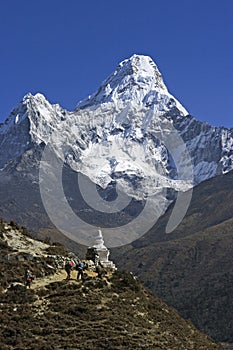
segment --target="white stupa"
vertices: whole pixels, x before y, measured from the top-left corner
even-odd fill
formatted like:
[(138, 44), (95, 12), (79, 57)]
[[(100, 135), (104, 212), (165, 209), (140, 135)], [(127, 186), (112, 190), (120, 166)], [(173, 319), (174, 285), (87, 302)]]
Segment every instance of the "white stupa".
[(104, 267), (110, 270), (115, 270), (116, 268), (113, 262), (108, 259), (110, 253), (107, 247), (105, 246), (103, 237), (101, 229), (98, 229), (98, 234), (95, 240), (95, 244), (87, 249), (86, 258), (88, 260), (92, 260), (96, 266), (100, 264)]
[(98, 229), (98, 236), (96, 237), (96, 241), (94, 245), (93, 246), (94, 248), (99, 249), (107, 249), (105, 245), (104, 246), (104, 241), (101, 229)]

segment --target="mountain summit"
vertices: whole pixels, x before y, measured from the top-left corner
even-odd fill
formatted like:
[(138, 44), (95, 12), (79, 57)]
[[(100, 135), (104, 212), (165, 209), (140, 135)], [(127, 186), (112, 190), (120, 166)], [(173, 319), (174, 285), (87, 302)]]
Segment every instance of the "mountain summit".
[(126, 103), (131, 103), (142, 104), (148, 106), (154, 104), (158, 105), (159, 109), (165, 111), (169, 109), (173, 106), (177, 106), (183, 115), (187, 115), (188, 113), (182, 105), (169, 93), (167, 88), (163, 81), (162, 75), (153, 60), (148, 56), (134, 54), (132, 57), (121, 62), (116, 69), (101, 85), (97, 92), (90, 96), (86, 99), (78, 103), (77, 108), (82, 108), (93, 105), (96, 105), (100, 103), (111, 102), (119, 103), (119, 101)]

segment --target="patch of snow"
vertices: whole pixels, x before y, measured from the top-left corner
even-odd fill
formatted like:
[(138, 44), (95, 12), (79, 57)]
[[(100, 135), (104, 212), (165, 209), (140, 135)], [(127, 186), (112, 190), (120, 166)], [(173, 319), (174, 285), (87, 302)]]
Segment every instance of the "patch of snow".
[(208, 179), (209, 178), (214, 177), (216, 174), (217, 169), (218, 165), (215, 161), (211, 162), (202, 161), (197, 164), (197, 165), (194, 169), (194, 176), (202, 180), (200, 182)]

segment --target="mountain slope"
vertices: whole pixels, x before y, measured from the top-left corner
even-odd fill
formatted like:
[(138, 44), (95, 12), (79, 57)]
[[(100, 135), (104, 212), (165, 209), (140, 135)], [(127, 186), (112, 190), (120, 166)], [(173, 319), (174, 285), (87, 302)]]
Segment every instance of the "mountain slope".
[(120, 248), (113, 251), (114, 257), (120, 267), (124, 267), (140, 277), (144, 284), (165, 301), (179, 310), (182, 316), (191, 320), (197, 327), (217, 340), (233, 342), (232, 316), (233, 312), (232, 306), (233, 280), (232, 258), (233, 254), (232, 235), (233, 219), (232, 215), (233, 209), (233, 190), (232, 186), (233, 178), (233, 171), (206, 181), (195, 187), (190, 208), (181, 224), (170, 234), (165, 233), (166, 224), (172, 208), (169, 208), (165, 215), (159, 219), (155, 226), (143, 237), (129, 245)]
[[(79, 349), (83, 350), (102, 349), (157, 349), (220, 350), (221, 346), (210, 339), (205, 335), (196, 330), (191, 323), (182, 319), (177, 312), (158, 299), (145, 289), (133, 275), (125, 272), (117, 272), (112, 275), (102, 279), (95, 277), (86, 276), (82, 283), (76, 280), (66, 281), (61, 274), (56, 275), (57, 282), (52, 282), (43, 274), (47, 271), (52, 277), (51, 265), (46, 264), (45, 256), (48, 251), (54, 248), (23, 235), (22, 231), (1, 221), (0, 254), (3, 278), (1, 282), (1, 308), (0, 317), (1, 327), (0, 338), (1, 350), (16, 349), (41, 349)], [(36, 283), (36, 288), (28, 289), (16, 282), (22, 281), (23, 270), (28, 267), (36, 274), (36, 280), (40, 275), (45, 283)], [(29, 258), (22, 259), (22, 252), (28, 250), (37, 257), (37, 261)], [(11, 264), (9, 269), (9, 262), (6, 258), (6, 254), (11, 254)], [(8, 283), (14, 282), (11, 287), (6, 289)], [(62, 248), (57, 246), (61, 253)]]

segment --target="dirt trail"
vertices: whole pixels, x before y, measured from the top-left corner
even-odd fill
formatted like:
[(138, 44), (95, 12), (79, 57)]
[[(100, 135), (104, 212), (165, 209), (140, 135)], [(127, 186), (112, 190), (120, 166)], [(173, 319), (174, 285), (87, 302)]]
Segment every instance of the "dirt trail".
[(43, 287), (51, 283), (61, 281), (65, 279), (66, 278), (66, 274), (65, 270), (60, 270), (59, 272), (52, 275), (46, 276), (42, 278), (35, 278), (35, 279), (31, 285), (31, 289), (38, 289)]
[[(52, 275), (46, 276), (42, 278), (36, 278), (31, 285), (31, 289), (39, 289), (51, 283), (61, 281), (66, 279), (67, 275), (64, 269), (63, 269), (59, 271), (59, 272)], [(71, 280), (76, 280), (77, 278), (77, 271), (71, 271)], [(95, 277), (97, 274), (95, 272), (89, 271), (84, 272), (86, 273), (91, 277)]]

